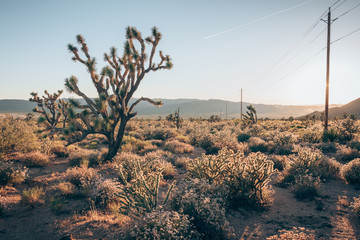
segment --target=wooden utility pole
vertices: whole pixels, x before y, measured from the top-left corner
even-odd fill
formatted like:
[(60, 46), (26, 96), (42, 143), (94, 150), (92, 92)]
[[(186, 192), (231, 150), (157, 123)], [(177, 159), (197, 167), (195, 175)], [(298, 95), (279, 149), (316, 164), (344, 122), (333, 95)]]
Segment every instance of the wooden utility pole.
[(242, 89), (241, 87), (240, 101), (240, 119), (242, 122), (242, 115), (243, 117), (242, 110)]
[[(327, 23), (327, 55), (326, 74), (326, 89), (325, 102), (324, 121), (324, 130), (325, 132), (328, 128), (328, 122), (329, 102), (329, 87), (330, 67), (330, 49), (331, 41), (330, 43), (331, 31), (331, 22), (332, 24), (331, 15), (331, 8), (329, 8), (328, 16), (327, 17), (327, 21), (323, 20), (323, 21)], [(334, 21), (337, 19), (333, 20)]]
[(228, 115), (228, 107), (227, 109), (228, 106), (226, 102), (226, 113), (225, 117), (226, 115), (225, 119), (227, 119)]

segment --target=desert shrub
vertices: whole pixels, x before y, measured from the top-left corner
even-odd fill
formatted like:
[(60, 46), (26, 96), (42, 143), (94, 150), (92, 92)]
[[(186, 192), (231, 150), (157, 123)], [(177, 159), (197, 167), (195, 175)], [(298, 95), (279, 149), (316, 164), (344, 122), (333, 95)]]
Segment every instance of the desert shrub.
[(100, 164), (102, 160), (102, 156), (101, 155), (98, 151), (82, 149), (80, 149), (76, 151), (72, 151), (69, 155), (67, 159), (68, 159), (70, 165), (73, 166), (79, 166), (88, 167), (88, 166), (92, 167)]
[(318, 148), (320, 148), (322, 152), (327, 153), (335, 153), (337, 150), (337, 145), (335, 143), (331, 142), (323, 142), (325, 143), (321, 143), (320, 147)]
[(179, 213), (174, 211), (170, 212), (162, 210), (156, 210), (152, 212), (147, 214), (141, 219), (135, 222), (136, 227), (133, 227), (126, 238), (127, 239), (132, 239), (136, 240), (145, 239), (165, 239), (172, 240), (183, 239), (185, 240), (200, 239), (200, 235), (194, 228), (190, 221), (189, 216)]
[(191, 180), (182, 181), (178, 186), (172, 199), (172, 204), (175, 209), (185, 214), (189, 215), (192, 223), (195, 227), (197, 231), (201, 234), (203, 239), (228, 239), (233, 235), (233, 231), (226, 218), (225, 212), (224, 200), (221, 192), (224, 190), (213, 184), (209, 184), (206, 180), (193, 179)]
[(44, 199), (43, 198), (45, 194), (45, 192), (43, 188), (41, 187), (32, 187), (34, 188), (29, 188), (24, 190), (22, 194), (22, 202), (29, 205), (33, 208), (34, 208), (36, 204), (42, 204), (44, 203)]
[(357, 158), (348, 163), (342, 167), (342, 175), (347, 182), (351, 184), (353, 184), (360, 185), (360, 158)]
[(156, 150), (158, 148), (150, 143), (152, 142), (150, 141), (146, 141), (138, 139), (133, 137), (125, 136), (123, 140), (121, 150), (127, 152), (140, 153), (144, 153)]
[(269, 199), (269, 189), (268, 184), (270, 177), (274, 172), (273, 167), (273, 162), (268, 160), (264, 154), (258, 153), (251, 153), (246, 157), (242, 152), (234, 153), (232, 150), (222, 149), (218, 155), (204, 155), (200, 158), (188, 162), (187, 166), (188, 174), (190, 177), (207, 180), (210, 184), (215, 183), (224, 186), (228, 191), (228, 199), (231, 206), (242, 206), (246, 205), (259, 206), (265, 205)]
[(319, 177), (322, 179), (326, 179), (335, 178), (339, 176), (340, 168), (340, 164), (333, 159), (328, 158), (323, 155), (318, 149), (314, 149), (306, 147), (302, 147), (297, 149), (297, 155), (292, 158), (292, 162), (290, 167), (284, 171), (284, 177), (282, 180), (282, 184), (290, 184), (290, 185), (294, 183), (297, 177), (302, 176), (306, 174), (310, 174), (315, 177)]
[(42, 167), (46, 166), (50, 164), (50, 160), (49, 156), (45, 154), (38, 151), (34, 152), (31, 152), (20, 155), (20, 158), (25, 164), (26, 165), (30, 167)]
[(96, 182), (99, 177), (98, 173), (95, 169), (91, 168), (81, 167), (73, 167), (75, 168), (71, 168), (66, 171), (66, 176), (67, 180), (75, 186), (77, 187), (85, 193), (88, 193), (90, 190), (92, 185)]
[(350, 141), (353, 139), (359, 128), (359, 127), (354, 119), (350, 117), (348, 117), (346, 118), (341, 120), (337, 123), (338, 133), (339, 133), (338, 136), (339, 141), (344, 142)]
[(14, 152), (22, 152), (24, 153), (39, 150), (40, 148), (40, 143), (37, 137), (34, 133), (35, 130), (33, 126), (29, 125), (25, 120), (15, 119), (11, 117), (7, 117), (0, 120), (0, 155), (7, 154)]
[(355, 149), (359, 151), (360, 151), (360, 142), (358, 141), (354, 141), (350, 143), (351, 148)]
[(58, 184), (57, 187), (60, 191), (62, 195), (67, 196), (69, 196), (74, 193), (74, 185), (69, 182), (62, 182)]
[(298, 227), (300, 228), (293, 227), (293, 229), (289, 230), (279, 230), (279, 233), (270, 237), (266, 238), (268, 240), (291, 240), (295, 239), (308, 240), (315, 240), (316, 238), (314, 232), (315, 231), (311, 231), (304, 228)]
[(262, 152), (264, 153), (268, 151), (268, 148), (265, 141), (260, 138), (256, 137), (251, 137), (249, 140), (249, 149), (253, 152)]
[(4, 215), (9, 208), (9, 201), (7, 197), (3, 196), (0, 195), (0, 217)]
[(353, 201), (350, 205), (352, 212), (359, 217), (360, 217), (360, 197), (356, 198), (355, 196), (353, 199)]
[(179, 140), (169, 140), (171, 141), (166, 141), (164, 145), (164, 149), (173, 153), (181, 154), (185, 153), (189, 153), (193, 152), (194, 148), (194, 147), (186, 143), (178, 141)]
[(307, 130), (302, 133), (299, 140), (302, 142), (309, 143), (320, 143), (322, 139), (322, 134), (320, 130), (318, 129), (309, 129), (311, 130)]
[(177, 158), (175, 162), (175, 166), (179, 168), (183, 168), (186, 169), (187, 163), (188, 162), (190, 161), (190, 158), (186, 157), (179, 157), (181, 158)]
[(0, 162), (0, 185), (16, 184), (20, 184), (21, 183), (26, 179), (28, 169), (25, 167), (20, 167), (10, 162)]
[(169, 128), (149, 128), (144, 134), (145, 139), (150, 140), (165, 140), (176, 137), (178, 134), (176, 131), (176, 130)]
[(268, 160), (265, 154), (259, 153), (250, 153), (248, 156), (242, 159), (238, 157), (234, 158), (238, 161), (234, 161), (227, 178), (225, 178), (225, 184), (229, 190), (229, 194), (228, 196), (231, 206), (235, 207), (242, 206), (246, 206), (261, 207), (267, 205), (270, 201), (270, 188), (268, 185), (271, 176), (274, 172), (273, 166), (273, 162)]
[(360, 152), (356, 149), (351, 148), (345, 145), (339, 145), (337, 150), (336, 153), (336, 159), (344, 163), (348, 162), (356, 158), (359, 158), (360, 156)]
[(329, 129), (328, 130), (323, 132), (322, 141), (325, 142), (335, 142), (338, 138), (338, 133), (335, 129), (331, 128)]
[(55, 154), (58, 157), (66, 157), (70, 154), (69, 153), (67, 149), (64, 144), (59, 143), (55, 143), (51, 148), (51, 153)]
[(91, 198), (97, 206), (105, 207), (113, 203), (115, 203), (119, 201), (119, 199), (116, 194), (119, 192), (120, 184), (117, 182), (111, 179), (107, 179), (97, 178), (93, 185), (91, 186), (90, 190), (90, 194), (89, 194)]
[(272, 151), (276, 154), (283, 155), (287, 155), (291, 153), (292, 153), (294, 147), (293, 146), (294, 140), (291, 134), (288, 134), (279, 132), (274, 136), (273, 140), (274, 144)]
[(214, 154), (218, 153), (218, 152), (221, 148), (221, 147), (220, 143), (216, 142), (216, 141), (210, 134), (206, 135), (202, 138), (201, 139), (198, 145), (206, 151), (206, 154)]
[(167, 202), (175, 182), (169, 186), (169, 187), (164, 200), (159, 204), (159, 184), (162, 177), (162, 170), (151, 171), (145, 175), (141, 168), (141, 167), (138, 161), (133, 170), (133, 177), (129, 182), (124, 176), (123, 178), (124, 174), (120, 168), (119, 173), (121, 179), (124, 184), (116, 195), (119, 197), (121, 204), (120, 208), (120, 212), (125, 214), (140, 215), (146, 212), (150, 212), (160, 206), (164, 206)]
[(290, 160), (289, 161), (289, 157), (285, 156), (277, 155), (270, 155), (269, 158), (274, 164), (274, 169), (276, 169), (280, 171), (284, 170), (289, 164)]
[(300, 200), (309, 199), (313, 199), (317, 196), (319, 195), (319, 191), (321, 186), (321, 182), (319, 177), (314, 177), (310, 174), (304, 174), (306, 175), (302, 175), (298, 176), (295, 180), (295, 183), (293, 184), (292, 189), (294, 193), (296, 198)]
[(50, 211), (54, 213), (55, 214), (60, 214), (62, 213), (62, 209), (65, 202), (64, 199), (60, 198), (56, 198), (58, 197), (54, 198), (51, 198), (49, 203), (49, 207)]
[(241, 133), (237, 136), (237, 140), (240, 142), (245, 142), (249, 140), (251, 136), (250, 134), (245, 133)]

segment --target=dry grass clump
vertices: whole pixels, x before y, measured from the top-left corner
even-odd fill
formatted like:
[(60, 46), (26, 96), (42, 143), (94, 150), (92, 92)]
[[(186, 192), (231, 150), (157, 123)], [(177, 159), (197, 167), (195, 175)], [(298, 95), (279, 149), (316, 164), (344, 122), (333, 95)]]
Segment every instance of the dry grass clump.
[(171, 141), (166, 141), (164, 145), (164, 149), (173, 153), (180, 154), (186, 153), (190, 153), (194, 151), (194, 147), (192, 145), (182, 142), (181, 142), (177, 140), (169, 140)]
[(75, 190), (74, 187), (74, 185), (69, 182), (62, 182), (58, 184), (57, 187), (60, 191), (62, 195), (69, 196), (73, 194)]
[(66, 176), (67, 180), (75, 186), (81, 188), (86, 191), (90, 191), (90, 186), (95, 182), (98, 177), (98, 173), (95, 169), (91, 168), (81, 167), (73, 167), (75, 168), (71, 168), (66, 171)]
[(304, 228), (300, 227), (299, 228), (293, 227), (293, 229), (289, 230), (279, 230), (279, 233), (270, 237), (266, 238), (268, 240), (292, 240), (296, 239), (303, 240), (315, 240), (316, 238), (314, 232), (315, 231), (308, 230)]
[(129, 232), (125, 239), (170, 239), (177, 240), (175, 239), (192, 240), (201, 239), (199, 234), (191, 223), (188, 215), (181, 214), (177, 212), (173, 211), (156, 210), (152, 212), (145, 215), (144, 217), (133, 223), (133, 228)]
[(0, 161), (0, 185), (17, 184), (19, 184), (23, 182), (26, 178), (28, 169), (25, 167), (20, 167), (16, 165), (11, 162), (7, 161), (6, 162)]
[(146, 129), (146, 132), (145, 130), (144, 135), (145, 139), (150, 140), (165, 140), (176, 137), (178, 134), (175, 129), (165, 127), (159, 128), (149, 127), (151, 128)]
[(130, 152), (142, 154), (149, 152), (154, 151), (158, 148), (154, 145), (150, 142), (152, 141), (146, 141), (135, 138), (136, 137), (125, 136), (122, 144), (121, 150), (126, 152)]
[(358, 159), (355, 159), (343, 166), (341, 170), (343, 178), (349, 183), (352, 184), (360, 185), (360, 158), (356, 158)]
[(44, 200), (43, 197), (45, 196), (45, 192), (43, 188), (44, 187), (40, 187), (36, 186), (38, 187), (29, 188), (24, 190), (22, 194), (22, 202), (29, 205), (33, 208), (34, 208), (36, 204), (44, 204)]
[(27, 166), (32, 167), (42, 167), (46, 166), (50, 164), (50, 157), (47, 155), (38, 151), (34, 151), (36, 152), (31, 152), (20, 155), (20, 158)]
[(186, 169), (187, 161), (188, 163), (191, 159), (187, 157), (180, 157), (175, 160), (175, 165), (176, 167)]

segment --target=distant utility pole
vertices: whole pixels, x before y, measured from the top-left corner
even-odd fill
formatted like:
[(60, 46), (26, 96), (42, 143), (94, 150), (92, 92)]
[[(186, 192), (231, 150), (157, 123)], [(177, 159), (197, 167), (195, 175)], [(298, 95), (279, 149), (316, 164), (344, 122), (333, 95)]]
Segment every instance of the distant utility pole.
[(242, 87), (240, 91), (241, 92), (240, 95), (240, 119), (242, 122), (242, 114), (243, 116), (242, 111)]
[(225, 117), (226, 115), (225, 119), (227, 119), (228, 115), (228, 110), (227, 106), (228, 106), (226, 102), (226, 113)]
[(324, 122), (324, 130), (325, 132), (328, 128), (328, 121), (329, 101), (329, 87), (330, 67), (330, 49), (331, 41), (330, 43), (331, 31), (331, 23), (335, 21), (337, 19), (331, 20), (331, 8), (329, 8), (329, 11), (327, 16), (327, 20), (320, 19), (323, 21), (327, 23), (327, 55), (326, 74), (326, 90), (325, 103)]

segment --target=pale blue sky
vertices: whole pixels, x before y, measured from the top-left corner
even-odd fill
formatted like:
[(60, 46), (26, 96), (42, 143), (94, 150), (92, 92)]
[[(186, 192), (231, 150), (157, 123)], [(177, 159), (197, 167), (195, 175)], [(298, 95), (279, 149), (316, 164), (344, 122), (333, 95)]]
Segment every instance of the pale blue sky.
[[(53, 91), (64, 88), (64, 79), (73, 75), (79, 78), (81, 88), (89, 95), (95, 97), (95, 91), (84, 66), (71, 60), (72, 55), (67, 51), (67, 43), (76, 43), (75, 36), (80, 33), (86, 38), (91, 55), (97, 57), (99, 70), (104, 65), (103, 54), (112, 46), (122, 49), (125, 38), (125, 29), (128, 25), (137, 27), (144, 36), (148, 35), (152, 26), (157, 26), (163, 35), (159, 48), (172, 57), (174, 65), (172, 70), (158, 71), (147, 76), (136, 95), (157, 98), (178, 98), (221, 99), (239, 102), (239, 88), (244, 87), (244, 100), (255, 103), (298, 104), (319, 104), (324, 103), (326, 50), (313, 57), (326, 45), (326, 30), (310, 43), (327, 25), (321, 21), (304, 39), (302, 36), (336, 0), (245, 0), (147, 1), (143, 0), (133, 1), (87, 1), (83, 0), (73, 1), (38, 1), (0, 0), (0, 99), (27, 99), (32, 91), (42, 92), (46, 89)], [(345, 103), (360, 97), (360, 31), (332, 44), (331, 54), (330, 103)], [(337, 39), (360, 28), (360, 6), (340, 18), (332, 24), (332, 41)], [(334, 7), (341, 5), (332, 12), (334, 18), (360, 3), (359, 0), (341, 0)], [(304, 61), (306, 64), (297, 69)], [(66, 92), (65, 97), (71, 96)]]

